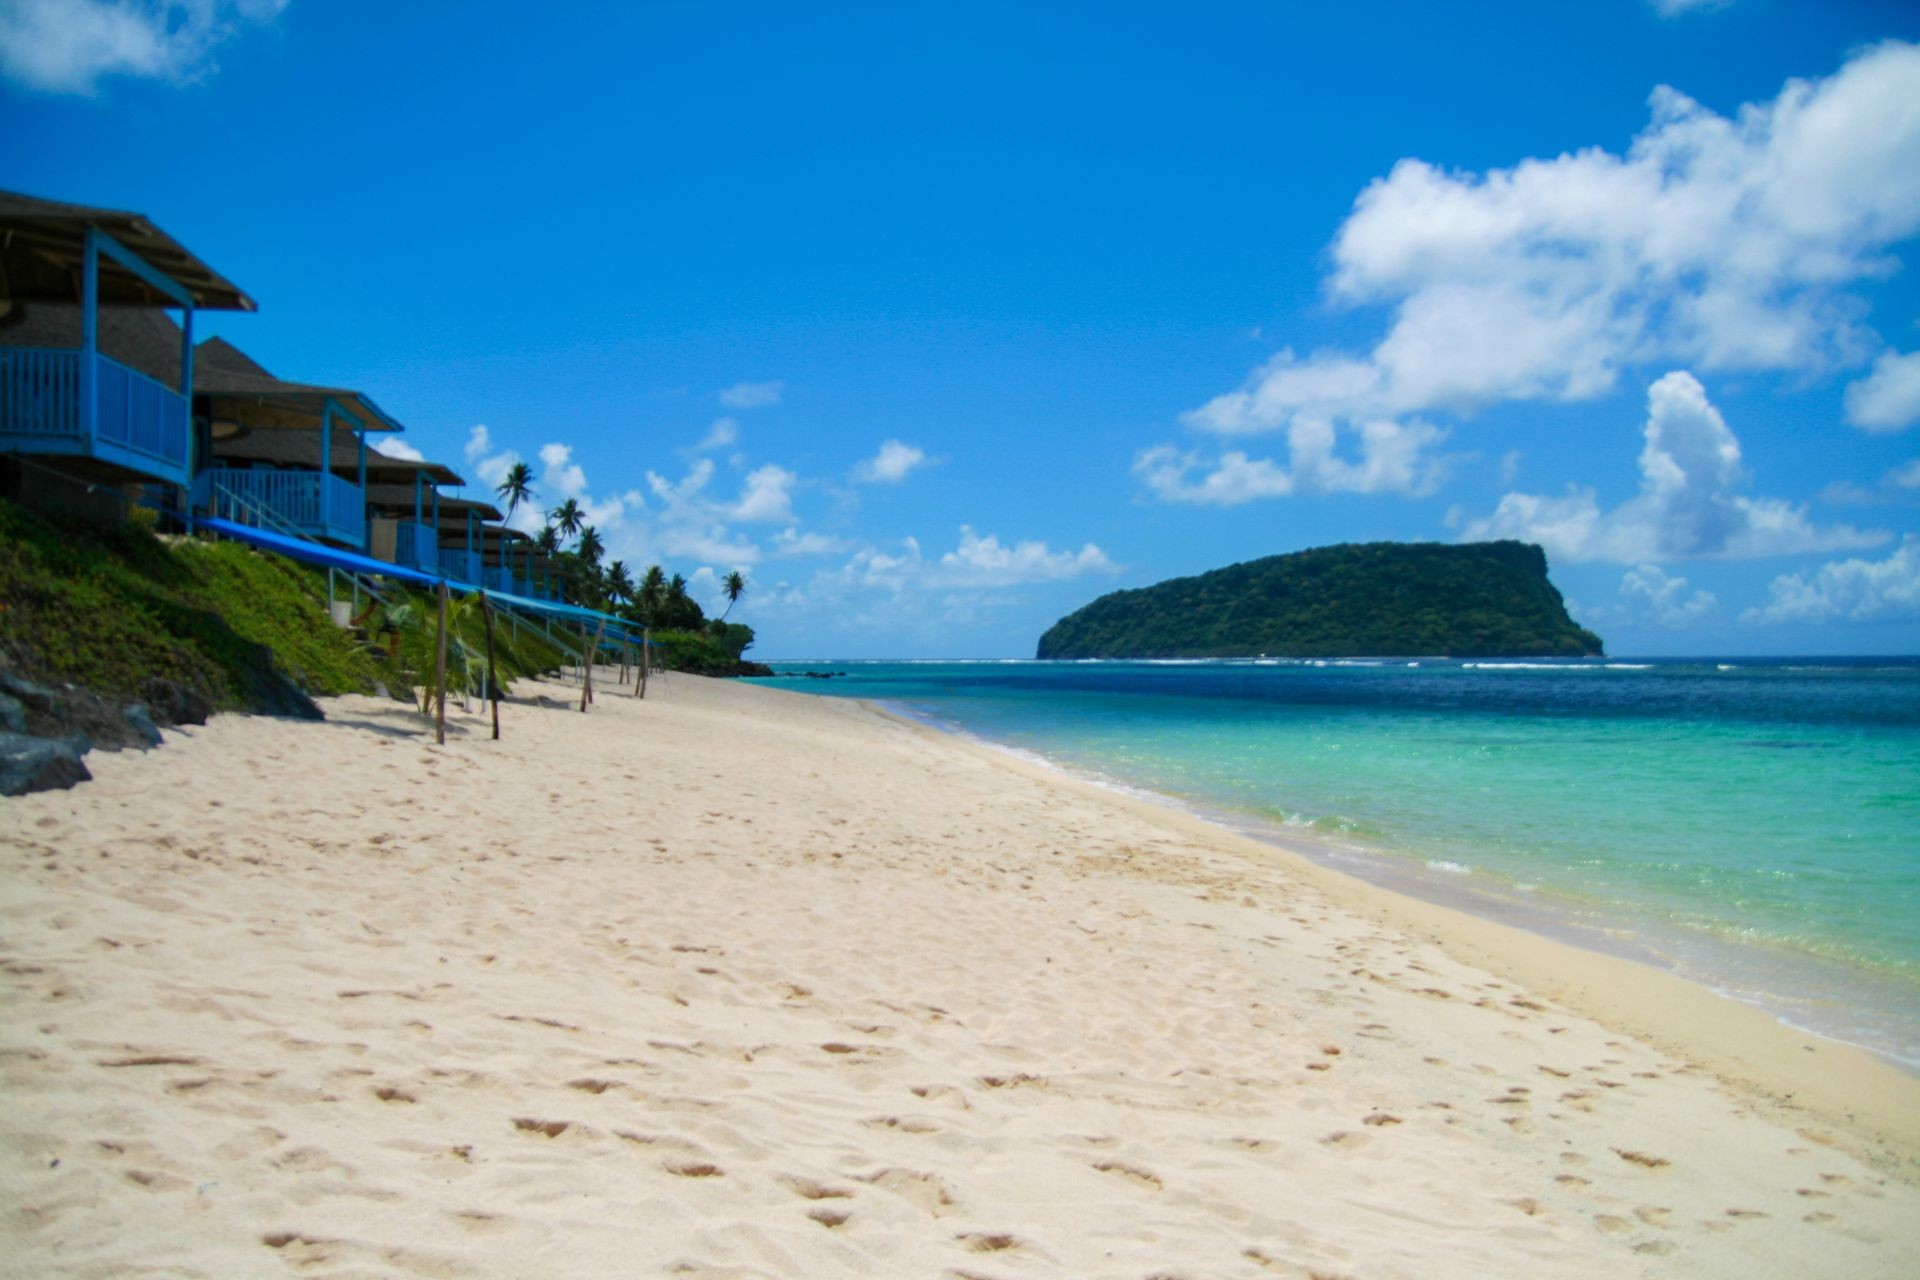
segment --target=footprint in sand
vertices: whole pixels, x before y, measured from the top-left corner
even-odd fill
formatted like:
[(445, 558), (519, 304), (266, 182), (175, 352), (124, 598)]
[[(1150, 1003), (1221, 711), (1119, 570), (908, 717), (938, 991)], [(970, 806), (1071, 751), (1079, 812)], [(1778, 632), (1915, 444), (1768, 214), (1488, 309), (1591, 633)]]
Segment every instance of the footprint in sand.
[(1157, 1175), (1140, 1167), (1117, 1161), (1102, 1161), (1091, 1165), (1096, 1171), (1116, 1175), (1136, 1185), (1156, 1191), (1163, 1189), (1163, 1182)]
[(975, 1252), (999, 1252), (1019, 1249), (1023, 1245), (1019, 1238), (1009, 1233), (963, 1233), (955, 1238)]
[(810, 1200), (821, 1200), (850, 1198), (855, 1194), (851, 1189), (840, 1188), (798, 1175), (782, 1176), (780, 1181), (798, 1196)]
[(890, 1168), (865, 1178), (869, 1184), (893, 1194), (933, 1217), (940, 1217), (952, 1211), (955, 1203), (946, 1185), (938, 1178), (930, 1174), (897, 1168)]

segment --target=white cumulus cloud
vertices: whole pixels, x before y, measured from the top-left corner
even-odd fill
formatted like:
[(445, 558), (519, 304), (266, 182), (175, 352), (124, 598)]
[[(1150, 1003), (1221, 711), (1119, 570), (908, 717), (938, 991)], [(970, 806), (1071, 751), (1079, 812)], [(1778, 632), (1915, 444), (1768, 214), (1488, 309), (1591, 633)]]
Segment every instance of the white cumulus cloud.
[(1723, 117), (1667, 86), (1652, 93), (1650, 122), (1623, 155), (1592, 148), (1482, 173), (1449, 171), (1417, 159), (1404, 159), (1362, 191), (1333, 245), (1330, 290), (1336, 302), (1387, 307), (1388, 329), (1370, 351), (1281, 352), (1235, 389), (1187, 415), (1196, 428), (1228, 434), (1273, 430), (1304, 414), (1355, 421), (1518, 400), (1578, 400), (1607, 393), (1626, 367), (1653, 361), (1686, 362), (1703, 369), (1815, 369), (1859, 360), (1879, 342), (1860, 326), (1865, 304), (1851, 287), (1895, 268), (1888, 250), (1920, 229), (1920, 46), (1891, 41), (1866, 49), (1826, 80), (1786, 82), (1777, 98)]
[(387, 457), (409, 461), (419, 462), (425, 460), (422, 452), (396, 435), (388, 434), (374, 435), (371, 444), (372, 448)]
[(1813, 571), (1781, 575), (1772, 581), (1767, 602), (1743, 613), (1741, 620), (1760, 623), (1849, 621), (1864, 621), (1897, 618), (1920, 618), (1920, 537), (1909, 534), (1885, 560), (1871, 561), (1855, 558), (1823, 564)]
[(883, 442), (875, 456), (858, 464), (852, 476), (856, 482), (873, 484), (884, 483), (888, 484), (899, 483), (911, 472), (928, 461), (924, 450), (895, 439), (888, 439)]
[(272, 21), (285, 7), (288, 0), (0, 0), (0, 75), (30, 89), (59, 93), (92, 94), (103, 77), (121, 75), (183, 83), (212, 71), (212, 51), (247, 25)]
[(1026, 540), (1010, 545), (1001, 543), (996, 535), (979, 536), (971, 526), (962, 526), (958, 547), (940, 557), (934, 577), (942, 586), (1001, 587), (1029, 583), (1066, 580), (1092, 572), (1113, 572), (1116, 567), (1096, 545), (1088, 541), (1077, 551), (1053, 551), (1042, 541)]
[(1848, 422), (1871, 432), (1890, 432), (1902, 430), (1920, 419), (1920, 352), (1902, 354), (1887, 352), (1876, 360), (1869, 375), (1849, 386), (1844, 394)]
[(1358, 425), (1359, 457), (1351, 461), (1338, 455), (1336, 429), (1329, 418), (1302, 414), (1292, 419), (1287, 428), (1289, 456), (1284, 466), (1270, 459), (1257, 459), (1240, 450), (1229, 450), (1210, 460), (1202, 452), (1163, 445), (1147, 449), (1137, 457), (1132, 470), (1151, 493), (1162, 501), (1227, 506), (1298, 493), (1425, 494), (1434, 491), (1445, 473), (1445, 461), (1431, 452), (1447, 436), (1443, 430), (1423, 422), (1367, 421)]
[(1610, 561), (1634, 564), (1669, 558), (1741, 558), (1860, 548), (1882, 544), (1888, 535), (1839, 526), (1817, 527), (1808, 520), (1803, 507), (1779, 499), (1750, 497), (1738, 491), (1745, 478), (1739, 442), (1693, 374), (1676, 370), (1649, 387), (1639, 495), (1610, 510), (1603, 510), (1593, 489), (1573, 487), (1560, 497), (1509, 492), (1490, 516), (1465, 522), (1462, 541), (1515, 538), (1541, 543), (1556, 558), (1574, 561)]
[(740, 499), (733, 506), (730, 513), (733, 519), (746, 522), (787, 523), (792, 521), (791, 491), (798, 478), (796, 474), (773, 464), (766, 464), (754, 470), (746, 477)]

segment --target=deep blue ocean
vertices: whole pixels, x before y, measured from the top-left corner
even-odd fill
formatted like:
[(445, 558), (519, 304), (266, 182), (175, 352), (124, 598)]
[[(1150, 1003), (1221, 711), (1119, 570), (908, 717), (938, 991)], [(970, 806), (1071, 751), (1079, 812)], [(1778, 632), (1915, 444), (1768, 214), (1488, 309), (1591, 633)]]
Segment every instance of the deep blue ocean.
[[(773, 664), (780, 676), (761, 682), (814, 694), (872, 699), (929, 723), (1041, 757), (1075, 774), (1156, 795), (1391, 887), (1665, 966), (1808, 1029), (1864, 1045), (1920, 1067), (1920, 659), (1725, 659), (1610, 661), (802, 662)], [(846, 672), (835, 679), (805, 679), (804, 670)]]

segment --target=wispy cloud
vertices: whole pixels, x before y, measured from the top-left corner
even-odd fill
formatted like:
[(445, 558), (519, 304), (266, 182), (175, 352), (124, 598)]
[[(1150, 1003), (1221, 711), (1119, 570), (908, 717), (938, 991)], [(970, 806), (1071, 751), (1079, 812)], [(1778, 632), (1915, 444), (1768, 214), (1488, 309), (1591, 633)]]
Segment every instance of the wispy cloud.
[(1652, 6), (1661, 17), (1671, 19), (1687, 13), (1711, 11), (1730, 6), (1733, 0), (1651, 0)]
[(0, 75), (32, 90), (91, 95), (103, 78), (117, 75), (182, 83), (201, 78), (215, 70), (212, 51), (248, 25), (270, 22), (284, 10), (288, 0), (0, 0)]
[(738, 421), (731, 417), (722, 417), (714, 420), (705, 436), (694, 447), (694, 452), (707, 452), (732, 446), (738, 442), (740, 433)]
[(1712, 592), (1691, 588), (1687, 579), (1669, 574), (1659, 566), (1647, 563), (1630, 570), (1622, 578), (1618, 593), (1663, 626), (1674, 628), (1686, 627), (1708, 619), (1718, 612), (1717, 598)]
[(870, 484), (897, 484), (914, 470), (928, 462), (927, 455), (922, 449), (895, 439), (887, 439), (882, 443), (874, 457), (862, 461), (854, 469), (853, 478), (856, 482)]
[(763, 382), (743, 382), (717, 392), (717, 399), (725, 407), (736, 409), (750, 409), (774, 405), (780, 402), (784, 386), (784, 381), (775, 380)]
[(1739, 491), (1746, 479), (1738, 440), (1693, 374), (1676, 370), (1649, 387), (1639, 495), (1610, 510), (1603, 510), (1593, 489), (1573, 487), (1561, 497), (1509, 492), (1490, 516), (1464, 523), (1463, 541), (1516, 538), (1542, 543), (1553, 556), (1567, 560), (1639, 563), (1671, 558), (1743, 558), (1862, 548), (1883, 544), (1890, 535), (1843, 526), (1817, 527), (1807, 518), (1804, 508), (1780, 499), (1747, 496)]

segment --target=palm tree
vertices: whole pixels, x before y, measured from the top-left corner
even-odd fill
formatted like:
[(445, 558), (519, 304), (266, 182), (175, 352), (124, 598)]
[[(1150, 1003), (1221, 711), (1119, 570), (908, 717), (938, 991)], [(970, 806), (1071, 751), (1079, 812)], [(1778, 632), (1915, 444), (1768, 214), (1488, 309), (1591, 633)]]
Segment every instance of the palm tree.
[(729, 572), (723, 580), (722, 585), (728, 601), (727, 609), (723, 612), (721, 621), (725, 619), (747, 588), (747, 583), (743, 575), (738, 570)]
[(605, 549), (604, 543), (594, 526), (582, 526), (579, 532), (579, 540), (575, 551), (589, 568), (596, 567)]
[(549, 559), (553, 558), (559, 552), (559, 537), (555, 530), (552, 526), (546, 526), (539, 530), (533, 540), (536, 551), (542, 556)]
[(633, 599), (635, 587), (628, 568), (622, 560), (614, 560), (606, 569), (606, 588), (610, 599), (617, 604)]
[(666, 578), (660, 565), (656, 564), (649, 567), (643, 576), (637, 592), (637, 600), (644, 617), (651, 622), (664, 602), (666, 587)]
[(523, 461), (512, 463), (501, 484), (496, 487), (495, 493), (507, 503), (506, 513), (509, 518), (523, 501), (528, 501), (534, 496), (533, 473), (529, 465)]
[(562, 504), (548, 513), (548, 520), (562, 538), (571, 538), (579, 534), (585, 525), (585, 515), (574, 498), (567, 498)]

